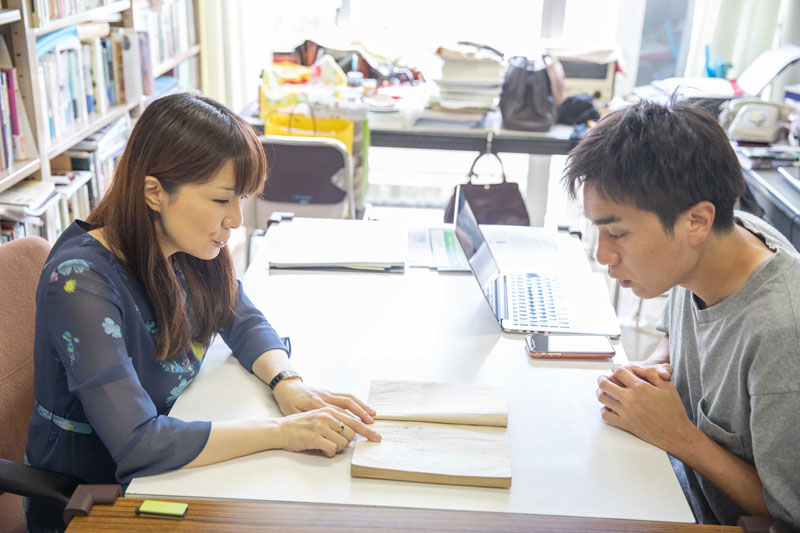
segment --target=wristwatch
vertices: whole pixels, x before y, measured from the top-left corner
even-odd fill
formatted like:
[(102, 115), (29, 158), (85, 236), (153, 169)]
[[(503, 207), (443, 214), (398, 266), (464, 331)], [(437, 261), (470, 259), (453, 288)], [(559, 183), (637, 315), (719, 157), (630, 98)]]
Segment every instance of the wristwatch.
[(284, 380), (289, 379), (300, 379), (302, 382), (302, 379), (297, 372), (290, 370), (284, 370), (280, 372), (269, 382), (268, 386), (273, 392), (277, 384)]

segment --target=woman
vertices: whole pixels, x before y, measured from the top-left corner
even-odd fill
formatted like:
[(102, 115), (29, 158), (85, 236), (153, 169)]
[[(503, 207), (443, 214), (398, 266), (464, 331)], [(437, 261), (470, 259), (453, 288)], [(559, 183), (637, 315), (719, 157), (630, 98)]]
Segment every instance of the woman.
[[(172, 469), (205, 465), (268, 449), (320, 450), (330, 457), (344, 448), (358, 433), (374, 441), (381, 437), (366, 426), (376, 412), (352, 396), (313, 389), (291, 370), (288, 348), (243, 292), (236, 278), (226, 244), (232, 230), (242, 224), (241, 199), (262, 189), (266, 176), (266, 159), (254, 131), (230, 110), (208, 98), (178, 93), (153, 101), (139, 118), (118, 167), (112, 187), (85, 222), (76, 221), (58, 238), (44, 267), (37, 294), (35, 353), (35, 407), (29, 427), (27, 459), (33, 465), (69, 474), (91, 483), (127, 483), (134, 477), (154, 474)], [(285, 418), (223, 422), (186, 422), (166, 416), (177, 397), (196, 375), (211, 339), (219, 332), (241, 364), (268, 384)], [(59, 512), (31, 501), (28, 515), (30, 528), (60, 527)]]

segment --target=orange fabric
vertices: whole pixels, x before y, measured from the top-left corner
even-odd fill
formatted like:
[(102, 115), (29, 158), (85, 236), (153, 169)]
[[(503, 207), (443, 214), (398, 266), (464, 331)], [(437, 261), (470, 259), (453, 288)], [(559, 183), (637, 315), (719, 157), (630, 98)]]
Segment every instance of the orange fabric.
[[(51, 247), (45, 240), (38, 237), (28, 237), (0, 245), (0, 423), (2, 427), (0, 434), (0, 457), (22, 463), (27, 436), (27, 427), (33, 406), (33, 348), (35, 324), (35, 295), (41, 270)], [(16, 530), (22, 525), (24, 532), (24, 520), (20, 503), (22, 498), (5, 494), (0, 497), (0, 531)]]

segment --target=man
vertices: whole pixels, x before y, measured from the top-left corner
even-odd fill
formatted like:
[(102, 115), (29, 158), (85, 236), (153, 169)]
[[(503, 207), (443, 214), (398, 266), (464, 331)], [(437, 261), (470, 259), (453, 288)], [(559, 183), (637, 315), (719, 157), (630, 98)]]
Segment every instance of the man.
[(800, 255), (782, 235), (764, 221), (732, 208), (745, 187), (739, 164), (722, 128), (709, 113), (688, 105), (643, 102), (606, 115), (571, 153), (564, 184), (574, 198), (582, 185), (585, 213), (599, 229), (597, 261), (608, 266), (609, 275), (644, 299), (670, 291), (658, 328), (666, 334), (654, 353), (641, 365), (614, 369), (613, 375), (598, 380), (603, 420), (667, 451), (699, 523), (735, 524), (741, 515), (773, 516), (793, 528), (800, 528)]

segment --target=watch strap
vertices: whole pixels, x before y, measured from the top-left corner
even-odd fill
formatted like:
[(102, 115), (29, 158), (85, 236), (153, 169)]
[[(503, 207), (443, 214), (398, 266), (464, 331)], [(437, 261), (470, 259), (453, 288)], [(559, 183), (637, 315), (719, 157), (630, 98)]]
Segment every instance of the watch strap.
[(270, 390), (274, 390), (275, 386), (282, 381), (286, 379), (298, 379), (302, 380), (298, 373), (292, 370), (282, 370), (269, 382), (268, 386)]

